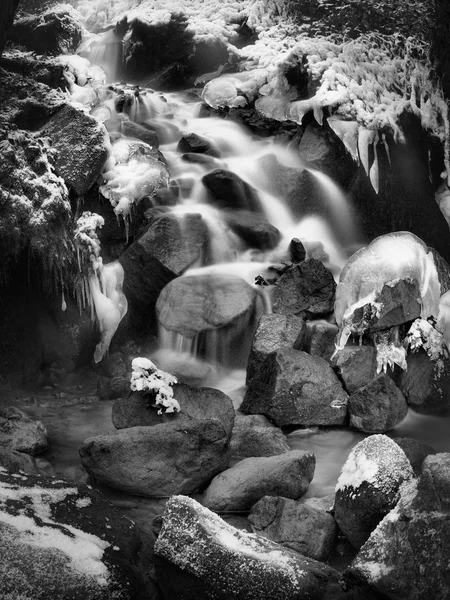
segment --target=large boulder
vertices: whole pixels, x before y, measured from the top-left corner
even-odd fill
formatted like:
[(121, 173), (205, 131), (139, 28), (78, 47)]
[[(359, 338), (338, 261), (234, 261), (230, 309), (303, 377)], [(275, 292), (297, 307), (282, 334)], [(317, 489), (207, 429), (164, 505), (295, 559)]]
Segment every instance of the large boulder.
[(42, 422), (33, 420), (21, 410), (15, 407), (5, 407), (0, 409), (0, 447), (7, 450), (19, 452), (32, 455), (36, 455), (45, 451), (48, 445), (47, 436), (47, 432)]
[(252, 507), (248, 519), (252, 525), (253, 531), (303, 555), (321, 561), (326, 560), (337, 543), (337, 526), (332, 516), (324, 510), (317, 509), (287, 498), (266, 496), (264, 497)]
[(262, 537), (238, 530), (224, 522), (221, 518), (188, 497), (178, 496), (170, 499), (166, 505), (161, 532), (155, 545), (156, 565), (160, 583), (165, 597), (180, 600), (192, 600), (201, 598), (207, 600), (227, 600), (234, 597), (243, 600), (260, 600), (264, 598), (275, 600), (300, 600), (306, 598), (317, 600), (338, 596), (340, 589), (338, 584), (339, 573), (325, 565), (294, 553)]
[(406, 483), (400, 488), (400, 499), (396, 507), (384, 518), (357, 555), (350, 568), (351, 576), (368, 583), (390, 600), (421, 600), (426, 597), (435, 600), (447, 600), (450, 596), (450, 584), (447, 567), (450, 548), (450, 454), (445, 453), (426, 457), (420, 479)]
[(58, 157), (55, 165), (56, 173), (62, 177), (68, 187), (73, 189), (77, 195), (81, 196), (88, 191), (100, 174), (107, 157), (109, 140), (105, 128), (92, 117), (68, 104), (54, 114), (40, 131), (40, 135), (50, 137), (51, 146), (58, 151)]
[(151, 587), (146, 574), (150, 549), (148, 544), (141, 536), (135, 523), (122, 515), (109, 503), (89, 487), (76, 485), (72, 482), (40, 476), (7, 471), (0, 467), (0, 537), (0, 579), (2, 584), (0, 595), (4, 598), (32, 598), (36, 600), (78, 598), (89, 600), (137, 600), (155, 596), (156, 589)]
[(343, 467), (337, 483), (334, 508), (334, 517), (343, 534), (355, 548), (360, 548), (367, 540), (372, 532), (381, 520), (395, 505), (399, 497), (399, 488), (403, 482), (412, 479), (413, 471), (410, 462), (401, 448), (389, 438), (383, 435), (372, 435), (359, 443), (354, 447)]
[(212, 203), (222, 209), (226, 208), (230, 209), (247, 210), (258, 212), (262, 209), (256, 190), (246, 182), (233, 172), (222, 169), (215, 169), (201, 178), (203, 183), (210, 193)]
[(247, 458), (239, 462), (214, 478), (206, 490), (202, 503), (213, 511), (247, 511), (254, 504), (264, 496), (283, 496), (289, 498), (298, 499), (307, 492), (309, 484), (313, 478), (315, 466), (315, 458), (314, 454), (299, 450), (294, 450), (279, 455), (268, 457)]
[(139, 426), (151, 426), (163, 423), (175, 423), (189, 422), (201, 419), (216, 419), (220, 421), (229, 436), (233, 428), (235, 412), (232, 401), (227, 395), (217, 389), (202, 387), (198, 388), (182, 384), (174, 384), (173, 389), (174, 397), (180, 405), (180, 411), (173, 414), (158, 414), (157, 409), (149, 405), (148, 401), (136, 392), (125, 398), (121, 398), (114, 403), (112, 410), (112, 421), (115, 428), (120, 429)]
[(315, 318), (329, 314), (333, 310), (336, 286), (333, 275), (320, 261), (312, 258), (293, 266), (284, 273), (276, 283), (273, 295), (273, 312), (287, 315), (291, 314)]
[(228, 435), (221, 423), (213, 418), (188, 422), (165, 423), (148, 427), (134, 427), (121, 430), (114, 434), (96, 436), (85, 440), (80, 450), (81, 461), (85, 469), (100, 482), (133, 494), (154, 497), (167, 496), (178, 493), (192, 493), (207, 483), (218, 473), (227, 467), (229, 460)]
[(253, 379), (258, 376), (259, 370), (265, 359), (270, 355), (283, 348), (288, 348), (303, 349), (303, 344), (306, 337), (306, 325), (303, 319), (294, 315), (267, 314), (262, 316), (259, 321), (257, 329), (254, 336), (250, 353), (248, 358), (246, 383), (250, 384)]
[(337, 377), (329, 365), (324, 359), (293, 349), (282, 349), (277, 352), (269, 355), (262, 364), (258, 376), (254, 378), (248, 387), (240, 410), (247, 414), (264, 414), (278, 426), (293, 425), (344, 425), (347, 413), (347, 395)]

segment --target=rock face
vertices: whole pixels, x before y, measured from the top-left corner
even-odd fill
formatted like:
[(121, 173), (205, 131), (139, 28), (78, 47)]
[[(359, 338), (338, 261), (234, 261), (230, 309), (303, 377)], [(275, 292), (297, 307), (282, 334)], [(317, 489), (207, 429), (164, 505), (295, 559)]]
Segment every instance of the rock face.
[(294, 425), (341, 425), (345, 422), (347, 411), (347, 396), (333, 371), (326, 361), (318, 357), (311, 356), (304, 352), (292, 349), (283, 349), (265, 358), (258, 375), (249, 386), (240, 409), (245, 414), (263, 414), (273, 421), (277, 426)]
[(450, 454), (445, 453), (427, 457), (424, 462), (422, 473), (418, 483), (413, 481), (404, 484), (400, 490), (400, 499), (396, 507), (384, 518), (357, 555), (350, 568), (350, 574), (368, 583), (390, 600), (420, 600), (427, 598), (446, 600), (450, 597), (450, 587), (447, 566), (450, 549), (450, 530), (449, 526), (450, 504)]
[(246, 380), (247, 386), (257, 376), (260, 368), (266, 358), (270, 355), (283, 348), (293, 348), (301, 350), (306, 336), (306, 324), (302, 319), (293, 315), (285, 315), (270, 314), (261, 316), (253, 340), (247, 366), (247, 376)]
[(447, 358), (440, 361), (432, 361), (423, 349), (420, 349), (407, 355), (407, 370), (401, 372), (398, 385), (405, 396), (407, 400), (408, 405), (416, 411), (423, 414), (437, 414), (447, 411), (450, 406), (450, 362)]
[(252, 187), (233, 172), (220, 169), (215, 169), (202, 178), (202, 182), (209, 191), (212, 198), (212, 202), (220, 208), (226, 208), (259, 212), (261, 207), (256, 191)]
[(202, 503), (213, 511), (244, 511), (248, 509), (264, 496), (281, 496), (296, 499), (305, 494), (314, 475), (315, 463), (315, 456), (307, 452), (295, 450), (276, 456), (244, 459), (214, 478), (207, 489)]
[(0, 510), (0, 579), (2, 583), (1, 595), (5, 598), (24, 598), (62, 600), (68, 598), (83, 598), (87, 600), (108, 600), (113, 597), (122, 600), (144, 600), (152, 593), (143, 571), (147, 568), (142, 552), (147, 550), (134, 523), (120, 514), (114, 507), (86, 486), (80, 486), (58, 479), (11, 473), (0, 467), (0, 487), (1, 491)]
[(212, 388), (197, 388), (182, 384), (173, 384), (174, 398), (180, 403), (180, 411), (173, 414), (164, 413), (159, 415), (154, 407), (149, 406), (147, 401), (140, 394), (135, 392), (128, 397), (119, 399), (114, 403), (112, 411), (112, 421), (115, 428), (120, 429), (139, 426), (151, 426), (163, 423), (176, 423), (180, 425), (184, 422), (188, 422), (205, 419), (216, 419), (220, 421), (229, 436), (233, 427), (235, 413), (232, 401), (227, 395), (220, 391)]
[(165, 287), (158, 300), (156, 308), (159, 321), (166, 329), (180, 333), (188, 337), (192, 337), (203, 331), (218, 329), (236, 323), (241, 317), (249, 320), (252, 315), (256, 298), (256, 293), (253, 288), (242, 279), (236, 276), (207, 274), (195, 276), (187, 276), (176, 279)]
[(321, 561), (325, 561), (337, 543), (337, 526), (332, 516), (326, 512), (286, 498), (266, 496), (253, 506), (248, 518), (252, 525), (253, 531), (303, 555)]
[(43, 424), (39, 421), (34, 421), (18, 408), (12, 407), (0, 408), (0, 447), (11, 451), (15, 451), (27, 454), (34, 455), (40, 454), (46, 450), (48, 445), (47, 438), (47, 432)]
[(333, 311), (336, 285), (332, 273), (319, 260), (309, 259), (288, 269), (280, 278), (276, 284), (273, 296), (273, 312), (287, 315), (291, 314), (316, 318), (328, 314)]
[(99, 175), (107, 157), (107, 134), (103, 125), (99, 125), (95, 119), (70, 105), (64, 105), (45, 125), (39, 134), (50, 137), (52, 147), (58, 151), (58, 157), (55, 165), (57, 174), (63, 178), (67, 186), (73, 189), (77, 195), (83, 195), (92, 185)]
[(382, 373), (366, 385), (360, 388), (348, 398), (348, 408), (351, 427), (369, 433), (383, 433), (395, 427), (407, 415), (408, 407), (404, 396), (391, 379), (386, 374)]
[(375, 346), (348, 346), (339, 351), (335, 359), (335, 369), (343, 382), (349, 394), (353, 394), (361, 387), (366, 385), (376, 377), (377, 365)]
[(355, 446), (344, 465), (337, 484), (334, 508), (334, 517), (343, 534), (355, 548), (359, 548), (364, 544), (380, 521), (395, 505), (398, 499), (398, 491), (402, 482), (410, 480), (413, 476), (412, 467), (403, 450), (389, 438), (383, 435), (372, 435)]
[(153, 497), (167, 496), (178, 493), (192, 493), (202, 486), (227, 467), (229, 459), (228, 435), (220, 422), (212, 419), (189, 422), (173, 423), (166, 423), (149, 427), (134, 427), (121, 430), (114, 434), (97, 436), (85, 440), (80, 450), (81, 461), (84, 467), (90, 474), (101, 482), (116, 488), (135, 494)]
[(295, 554), (264, 538), (238, 530), (224, 522), (221, 518), (187, 497), (178, 496), (170, 499), (166, 505), (161, 532), (155, 546), (157, 572), (164, 597), (180, 600), (192, 600), (201, 598), (207, 600), (227, 600), (234, 597), (243, 600), (260, 600), (265, 597), (274, 600), (300, 600), (307, 597), (316, 600), (339, 595), (340, 587), (336, 585), (339, 578), (338, 572), (316, 561)]

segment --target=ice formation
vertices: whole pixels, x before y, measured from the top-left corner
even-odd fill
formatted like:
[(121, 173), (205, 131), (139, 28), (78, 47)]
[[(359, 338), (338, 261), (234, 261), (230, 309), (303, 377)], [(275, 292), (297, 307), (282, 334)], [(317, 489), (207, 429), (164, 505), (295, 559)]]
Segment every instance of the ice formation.
[(177, 383), (177, 379), (172, 375), (157, 368), (153, 362), (146, 358), (139, 357), (132, 360), (132, 372), (130, 386), (132, 391), (137, 391), (143, 393), (153, 392), (155, 396), (154, 400), (155, 404), (158, 408), (158, 414), (178, 412), (180, 411), (180, 406), (177, 400), (173, 396), (173, 390), (172, 385)]

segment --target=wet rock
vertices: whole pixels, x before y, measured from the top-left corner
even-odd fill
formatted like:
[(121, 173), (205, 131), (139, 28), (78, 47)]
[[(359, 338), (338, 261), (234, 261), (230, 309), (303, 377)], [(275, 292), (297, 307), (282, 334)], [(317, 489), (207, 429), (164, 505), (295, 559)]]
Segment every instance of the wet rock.
[(80, 44), (84, 30), (81, 15), (71, 7), (66, 4), (58, 7), (53, 7), (37, 15), (33, 15), (17, 19), (9, 30), (7, 36), (9, 40), (39, 54), (74, 54)]
[(125, 600), (144, 600), (157, 591), (148, 578), (149, 560), (151, 552), (148, 542), (141, 536), (135, 523), (123, 516), (108, 502), (90, 488), (65, 481), (42, 476), (13, 473), (0, 469), (0, 487), (2, 492), (0, 502), (0, 579), (2, 583), (1, 595), (5, 598), (13, 597), (60, 600), (68, 598), (83, 598), (87, 600), (107, 600), (114, 598)]
[(304, 261), (306, 257), (306, 250), (301, 240), (297, 238), (293, 238), (289, 245), (289, 251), (292, 262), (296, 263), (300, 263)]
[(253, 506), (248, 517), (254, 532), (310, 558), (320, 561), (325, 561), (337, 544), (337, 526), (332, 516), (326, 512), (286, 498), (265, 496)]
[(115, 428), (120, 429), (139, 426), (151, 426), (163, 423), (176, 423), (180, 425), (184, 422), (190, 422), (205, 419), (216, 419), (220, 421), (229, 436), (234, 425), (234, 408), (231, 399), (225, 394), (217, 389), (202, 387), (193, 387), (183, 384), (175, 384), (173, 386), (174, 397), (180, 405), (180, 411), (173, 414), (158, 414), (157, 409), (149, 405), (148, 400), (136, 392), (125, 398), (121, 398), (114, 403), (112, 410), (112, 421)]
[(344, 425), (347, 413), (347, 395), (338, 379), (329, 365), (322, 359), (294, 349), (282, 349), (277, 352), (269, 355), (262, 364), (258, 375), (249, 385), (240, 409), (245, 414), (264, 414), (278, 426), (293, 425)]
[(201, 332), (213, 330), (232, 325), (238, 321), (243, 319), (247, 321), (252, 317), (257, 294), (252, 287), (239, 277), (229, 275), (205, 274), (203, 275), (182, 277), (173, 281), (164, 288), (158, 300), (156, 308), (160, 324), (169, 330), (191, 337)]
[(230, 445), (233, 458), (238, 459), (250, 457), (256, 457), (271, 456), (281, 454), (291, 450), (286, 437), (280, 429), (272, 426), (253, 426), (246, 422), (244, 417), (240, 419), (236, 421), (235, 427), (233, 429)]
[(337, 484), (334, 508), (334, 517), (343, 534), (354, 547), (358, 549), (366, 542), (372, 532), (381, 520), (396, 505), (399, 495), (398, 491), (402, 482), (410, 480), (413, 476), (411, 464), (402, 449), (389, 438), (383, 435), (372, 435), (356, 445), (351, 452), (343, 467)]
[(349, 394), (352, 394), (362, 387), (366, 385), (376, 377), (377, 371), (376, 349), (372, 346), (348, 346), (339, 351), (335, 359), (335, 369)]
[(329, 314), (333, 309), (336, 285), (332, 273), (319, 260), (309, 259), (290, 268), (277, 281), (273, 295), (273, 312), (283, 314), (294, 314), (300, 316), (314, 317), (315, 318)]
[(165, 597), (180, 600), (191, 600), (198, 597), (207, 600), (227, 600), (234, 597), (243, 600), (260, 600), (265, 597), (274, 600), (300, 600), (307, 597), (320, 599), (337, 595), (340, 589), (337, 583), (340, 573), (316, 561), (303, 557), (259, 536), (238, 530), (224, 522), (221, 518), (189, 498), (178, 496), (170, 499), (166, 505), (161, 532), (155, 545), (156, 563), (160, 583)]
[(7, 470), (15, 473), (20, 472), (35, 474), (39, 474), (40, 471), (36, 460), (29, 455), (17, 451), (4, 448), (0, 448), (0, 466)]
[(226, 208), (259, 212), (261, 208), (259, 199), (256, 192), (252, 187), (233, 172), (221, 169), (217, 169), (202, 177), (202, 182), (209, 191), (211, 195), (211, 199), (212, 203), (223, 209)]
[(321, 357), (328, 362), (330, 362), (335, 349), (335, 342), (338, 331), (337, 325), (323, 321), (313, 321), (308, 323), (307, 337), (304, 349), (307, 352), (312, 355)]
[(54, 114), (41, 130), (40, 135), (50, 137), (52, 147), (58, 151), (58, 157), (55, 165), (57, 174), (63, 178), (67, 186), (73, 189), (80, 196), (87, 192), (99, 175), (107, 157), (107, 133), (103, 126), (98, 124), (95, 119), (70, 105), (64, 105), (59, 111)]
[(124, 136), (128, 137), (135, 138), (147, 144), (153, 148), (159, 148), (159, 141), (157, 133), (132, 121), (122, 120), (120, 129)]
[(447, 575), (447, 565), (450, 548), (450, 530), (448, 525), (450, 512), (450, 454), (445, 453), (426, 457), (419, 482), (411, 481), (400, 487), (400, 499), (397, 505), (383, 520), (357, 555), (350, 568), (350, 575), (368, 583), (390, 600), (420, 600), (427, 598), (446, 600), (450, 594), (450, 586)]
[(261, 317), (253, 339), (252, 345), (247, 365), (247, 375), (246, 382), (248, 386), (257, 375), (261, 367), (267, 357), (272, 354), (283, 348), (290, 348), (301, 349), (306, 337), (306, 324), (302, 318), (291, 315), (268, 314)]
[(443, 358), (439, 361), (433, 361), (423, 349), (419, 349), (416, 351), (408, 354), (406, 361), (408, 368), (400, 373), (398, 385), (405, 396), (407, 400), (408, 405), (416, 411), (422, 414), (438, 414), (447, 411), (450, 406), (450, 360)]
[(97, 383), (97, 394), (101, 400), (110, 400), (129, 396), (130, 390), (130, 377), (116, 376), (118, 377), (100, 377)]
[(216, 154), (213, 147), (210, 141), (205, 138), (194, 133), (190, 133), (182, 136), (177, 146), (177, 151), (181, 153), (202, 153), (213, 152), (212, 156)]
[(430, 446), (412, 438), (404, 437), (393, 437), (393, 441), (398, 444), (405, 453), (411, 464), (416, 477), (420, 476), (423, 462), (427, 456), (436, 454), (436, 451)]
[(261, 250), (271, 250), (277, 246), (281, 238), (281, 234), (279, 230), (268, 222), (265, 217), (256, 213), (245, 210), (224, 211), (225, 221), (229, 227), (251, 247)]
[(47, 436), (47, 432), (43, 424), (39, 421), (34, 421), (20, 409), (13, 407), (0, 408), (0, 447), (9, 450), (16, 451), (32, 455), (40, 454), (46, 450), (48, 445)]
[(350, 420), (350, 426), (360, 431), (371, 433), (383, 433), (393, 428), (404, 419), (408, 411), (406, 400), (401, 392), (394, 383), (390, 377), (383, 373), (361, 388), (348, 397), (348, 409)]
[(294, 450), (276, 456), (266, 457), (246, 458), (215, 477), (207, 488), (202, 503), (213, 511), (246, 511), (265, 495), (282, 496), (295, 499), (299, 498), (307, 492), (309, 484), (313, 478), (315, 466), (315, 458), (314, 454), (298, 450)]
[(80, 450), (81, 461), (85, 469), (100, 482), (133, 494), (154, 497), (167, 496), (178, 493), (192, 493), (202, 486), (227, 467), (229, 459), (228, 435), (221, 423), (214, 419), (205, 419), (188, 422), (165, 423), (149, 427), (142, 426), (123, 429), (113, 434), (97, 436), (85, 440)]

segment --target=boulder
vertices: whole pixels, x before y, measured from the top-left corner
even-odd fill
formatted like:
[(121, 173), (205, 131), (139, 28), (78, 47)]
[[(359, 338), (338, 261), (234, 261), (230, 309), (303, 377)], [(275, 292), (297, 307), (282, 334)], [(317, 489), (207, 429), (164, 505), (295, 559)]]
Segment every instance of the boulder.
[(232, 454), (232, 458), (238, 459), (250, 457), (254, 457), (271, 456), (281, 454), (290, 451), (290, 447), (285, 436), (281, 430), (275, 427), (259, 426), (249, 426), (242, 420), (238, 421), (233, 429), (230, 444)]
[(354, 447), (343, 467), (337, 483), (334, 508), (334, 517), (343, 534), (354, 547), (358, 549), (366, 542), (372, 532), (381, 520), (395, 505), (398, 499), (400, 484), (413, 478), (413, 471), (410, 463), (402, 449), (389, 438), (383, 435), (372, 435), (359, 443)]
[(210, 155), (217, 155), (217, 151), (215, 151), (210, 141), (207, 139), (194, 133), (188, 133), (190, 134), (183, 135), (178, 143), (177, 147), (177, 151), (183, 154), (186, 153), (210, 153)]
[(113, 434), (96, 436), (85, 440), (80, 450), (81, 461), (85, 469), (100, 482), (133, 494), (154, 497), (168, 496), (177, 493), (192, 493), (210, 481), (212, 477), (226, 468), (229, 461), (228, 435), (221, 423), (214, 419), (206, 419), (187, 422), (165, 423), (148, 427), (142, 426), (123, 429)]
[(332, 273), (319, 261), (315, 259), (309, 259), (301, 263), (294, 265), (283, 274), (276, 283), (273, 295), (273, 312), (287, 315), (291, 314), (315, 318), (329, 314), (333, 310), (336, 285)]
[(100, 377), (97, 383), (97, 394), (101, 400), (110, 400), (129, 396), (130, 390), (130, 377), (116, 376), (118, 377)]
[(320, 320), (318, 321), (312, 321), (307, 324), (308, 325), (307, 336), (305, 346), (303, 349), (311, 355), (318, 356), (330, 362), (335, 349), (335, 342), (338, 331), (337, 325)]
[(202, 387), (198, 388), (183, 384), (175, 384), (173, 386), (174, 397), (180, 405), (180, 412), (169, 414), (163, 413), (159, 415), (156, 408), (149, 405), (146, 399), (136, 392), (132, 393), (129, 397), (120, 399), (115, 402), (112, 409), (112, 421), (115, 428), (120, 429), (139, 426), (151, 426), (166, 423), (176, 423), (180, 425), (184, 422), (190, 422), (205, 419), (216, 419), (220, 421), (229, 436), (233, 428), (235, 412), (232, 401), (227, 395), (217, 389)]
[(290, 258), (293, 263), (300, 263), (304, 261), (306, 257), (306, 250), (302, 241), (297, 238), (293, 238), (289, 244), (289, 248)]
[(349, 397), (348, 402), (348, 409), (350, 421), (350, 426), (360, 431), (371, 433), (383, 433), (393, 428), (398, 424), (406, 417), (408, 410), (406, 400), (401, 392), (394, 383), (390, 377), (383, 373), (364, 386), (360, 388)]
[(412, 438), (404, 437), (393, 437), (393, 441), (399, 445), (409, 459), (416, 477), (421, 475), (423, 462), (427, 456), (436, 454), (436, 451), (430, 446)]
[(368, 583), (389, 600), (421, 600), (425, 598), (436, 600), (447, 600), (450, 596), (450, 585), (447, 566), (450, 549), (450, 454), (444, 453), (426, 457), (423, 465), (422, 474), (419, 480), (405, 483), (400, 489), (400, 499), (396, 507), (384, 518), (358, 553), (349, 570), (351, 576)]
[(222, 169), (215, 169), (201, 178), (203, 183), (210, 193), (212, 203), (222, 209), (247, 210), (258, 212), (262, 209), (256, 190), (236, 174), (230, 171)]
[(275, 600), (300, 600), (304, 598), (319, 600), (338, 595), (340, 588), (338, 584), (339, 573), (325, 565), (292, 552), (260, 536), (241, 531), (224, 522), (221, 518), (189, 498), (176, 495), (166, 504), (162, 529), (155, 545), (156, 565), (164, 597), (185, 600), (200, 598), (207, 600), (227, 600), (234, 597), (243, 600), (260, 600), (264, 598)]
[(344, 425), (347, 414), (347, 395), (334, 372), (325, 360), (298, 350), (285, 348), (267, 356), (260, 368), (259, 375), (250, 382), (240, 409), (244, 414), (263, 414), (280, 427), (288, 425)]
[[(248, 322), (253, 315), (256, 298), (256, 292), (251, 286), (238, 276), (216, 274), (201, 274), (181, 277), (168, 284), (161, 293), (156, 306), (159, 322), (168, 330), (176, 332), (188, 337), (192, 337), (204, 331), (213, 330), (232, 325), (243, 320)], [(245, 327), (242, 321), (241, 328)]]
[(235, 210), (231, 211), (224, 211), (224, 218), (226, 223), (249, 247), (261, 250), (270, 250), (275, 248), (281, 240), (281, 234), (279, 230), (268, 222), (264, 216), (247, 210)]
[(254, 532), (310, 558), (320, 561), (326, 561), (337, 543), (337, 526), (332, 516), (328, 513), (287, 498), (265, 496), (252, 507), (248, 517)]
[(0, 579), (2, 583), (1, 594), (3, 598), (24, 598), (61, 600), (69, 598), (82, 598), (88, 600), (107, 600), (114, 598), (125, 600), (144, 600), (156, 592), (146, 574), (150, 552), (149, 543), (142, 538), (135, 523), (123, 516), (108, 502), (87, 486), (77, 485), (72, 482), (36, 475), (13, 474), (0, 467), (0, 487), (1, 491), (0, 508)]
[(0, 466), (7, 470), (15, 473), (20, 472), (35, 474), (39, 474), (40, 472), (38, 464), (34, 458), (27, 454), (13, 450), (11, 450), (4, 448), (0, 448)]
[(49, 137), (52, 145), (58, 152), (58, 157), (55, 164), (56, 173), (63, 178), (67, 186), (73, 189), (77, 195), (81, 196), (88, 191), (100, 174), (107, 157), (108, 136), (104, 126), (99, 124), (95, 119), (79, 109), (67, 104), (52, 116), (40, 131), (40, 135)]
[(314, 454), (299, 450), (293, 450), (276, 456), (266, 457), (246, 458), (215, 477), (206, 490), (202, 503), (213, 511), (246, 511), (264, 496), (283, 496), (289, 498), (298, 499), (307, 492), (309, 484), (313, 478), (315, 466), (315, 458)]
[(29, 417), (21, 410), (12, 406), (8, 407), (0, 408), (0, 447), (11, 451), (15, 451), (27, 454), (34, 455), (40, 454), (46, 450), (48, 445), (47, 436), (47, 432), (43, 424), (39, 421), (35, 421)]
[(422, 414), (435, 414), (444, 413), (450, 408), (450, 360), (442, 357), (437, 361), (432, 360), (421, 347), (417, 350), (408, 354), (406, 361), (408, 368), (400, 373), (398, 385), (406, 398), (408, 405), (416, 411)]
[(375, 346), (348, 346), (339, 351), (334, 361), (336, 371), (342, 381), (348, 393), (352, 394), (373, 380), (377, 374), (377, 358)]
[(303, 344), (306, 337), (306, 325), (303, 319), (294, 315), (267, 314), (262, 316), (259, 321), (257, 329), (254, 336), (250, 353), (247, 365), (247, 375), (246, 382), (248, 386), (257, 375), (262, 365), (267, 357), (272, 354), (283, 348), (289, 348), (302, 349)]

